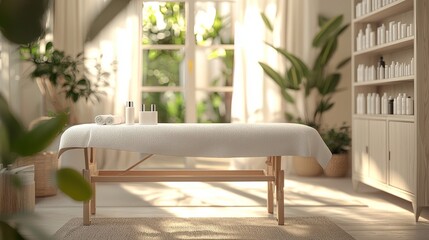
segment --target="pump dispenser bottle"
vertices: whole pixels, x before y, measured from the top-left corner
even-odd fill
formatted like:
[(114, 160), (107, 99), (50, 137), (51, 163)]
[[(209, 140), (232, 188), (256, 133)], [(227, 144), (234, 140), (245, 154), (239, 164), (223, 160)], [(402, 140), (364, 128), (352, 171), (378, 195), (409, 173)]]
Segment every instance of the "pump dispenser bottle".
[(125, 113), (125, 123), (130, 125), (133, 124), (134, 124), (134, 106), (133, 101), (128, 101), (126, 102)]

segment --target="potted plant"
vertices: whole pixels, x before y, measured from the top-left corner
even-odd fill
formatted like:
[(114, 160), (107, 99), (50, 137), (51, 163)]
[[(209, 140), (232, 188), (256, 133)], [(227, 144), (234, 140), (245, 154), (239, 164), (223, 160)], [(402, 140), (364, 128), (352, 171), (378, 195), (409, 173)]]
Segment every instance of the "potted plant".
[(102, 89), (108, 85), (109, 72), (103, 71), (97, 61), (94, 67), (97, 73), (91, 75), (82, 53), (78, 53), (76, 57), (68, 56), (64, 52), (54, 48), (53, 42), (48, 42), (44, 48), (40, 46), (40, 42), (38, 41), (19, 46), (22, 60), (32, 63), (32, 68), (30, 76), (36, 83), (42, 95), (48, 102), (54, 113), (69, 112), (69, 125), (73, 125), (78, 123), (78, 119), (75, 113), (75, 104), (81, 99), (94, 102), (99, 101), (100, 96), (103, 92)]
[(327, 166), (324, 170), (325, 175), (331, 177), (343, 177), (347, 175), (348, 169), (348, 152), (351, 142), (349, 127), (344, 122), (343, 125), (337, 128), (334, 127), (326, 130), (321, 130), (321, 136), (333, 155)]
[[(88, 62), (83, 58), (83, 54), (79, 54), (75, 57), (68, 56), (62, 51), (55, 49), (51, 41), (41, 47), (40, 40), (20, 46), (21, 59), (31, 63), (31, 70), (30, 77), (36, 82), (41, 94), (47, 102), (51, 111), (43, 113), (50, 116), (41, 116), (30, 123), (29, 129), (40, 121), (48, 119), (57, 114), (64, 112), (68, 113), (68, 121), (67, 125), (73, 125), (79, 122), (76, 112), (76, 103), (81, 99), (94, 102), (99, 100), (99, 95), (103, 93), (102, 88), (108, 86), (108, 81), (109, 73), (102, 70), (98, 60), (96, 61), (94, 74), (90, 74), (89, 68), (84, 64)], [(19, 167), (29, 165), (35, 165), (35, 194), (38, 198), (57, 194), (57, 189), (51, 176), (51, 173), (58, 168), (57, 152), (44, 150), (29, 156), (19, 158), (15, 161), (14, 166)]]
[[(343, 16), (339, 15), (330, 19), (320, 16), (319, 21), (320, 30), (316, 34), (313, 39), (312, 45), (318, 51), (317, 56), (310, 67), (299, 58), (285, 49), (268, 44), (282, 56), (284, 57), (288, 64), (284, 72), (277, 71), (267, 64), (262, 62), (258, 62), (267, 76), (268, 76), (280, 87), (281, 93), (285, 101), (293, 106), (297, 102), (294, 96), (303, 96), (304, 107), (304, 111), (303, 115), (287, 111), (285, 115), (288, 122), (295, 122), (305, 124), (314, 128), (320, 132), (323, 122), (323, 114), (332, 109), (334, 105), (332, 98), (334, 94), (341, 90), (338, 86), (341, 79), (341, 73), (338, 71), (349, 62), (350, 57), (348, 57), (338, 63), (334, 71), (330, 72), (327, 68), (333, 55), (337, 51), (338, 40), (339, 36), (348, 28), (348, 24), (342, 24)], [(295, 173), (302, 176), (316, 176), (322, 174), (323, 170), (319, 164), (313, 158), (294, 157), (293, 161)], [(268, 29), (273, 30), (272, 25), (266, 16), (262, 13), (262, 17)], [(312, 96), (316, 96), (315, 105), (314, 109), (309, 107), (310, 101), (314, 101)], [(293, 94), (293, 92), (303, 91), (303, 95)]]
[[(267, 64), (259, 61), (259, 63), (263, 70), (280, 88), (282, 96), (287, 103), (295, 104), (296, 100), (290, 92), (304, 91), (304, 96), (303, 100), (305, 107), (303, 116), (288, 111), (285, 113), (287, 121), (302, 123), (313, 127), (319, 130), (323, 122), (323, 114), (333, 108), (332, 96), (339, 91), (338, 85), (341, 79), (341, 73), (338, 71), (349, 62), (350, 58), (349, 56), (337, 64), (335, 71), (329, 72), (327, 68), (330, 61), (337, 49), (338, 41), (338, 37), (347, 29), (348, 24), (342, 25), (343, 17), (344, 16), (340, 15), (330, 19), (320, 16), (319, 21), (320, 31), (313, 37), (313, 46), (318, 52), (317, 56), (311, 66), (309, 66), (296, 56), (285, 49), (268, 44), (286, 59), (289, 64), (284, 72), (277, 71)], [(309, 106), (310, 95), (316, 91), (316, 106), (312, 113)], [(262, 17), (268, 29), (273, 30), (270, 22), (266, 16), (262, 13)]]

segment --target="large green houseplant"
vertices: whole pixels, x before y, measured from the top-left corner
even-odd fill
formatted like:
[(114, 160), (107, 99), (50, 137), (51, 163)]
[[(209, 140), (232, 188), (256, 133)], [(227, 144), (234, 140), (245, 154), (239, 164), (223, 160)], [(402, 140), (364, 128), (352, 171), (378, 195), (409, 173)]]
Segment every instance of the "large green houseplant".
[[(298, 122), (313, 127), (321, 133), (321, 135), (331, 136), (331, 131), (324, 133), (322, 129), (323, 123), (323, 116), (327, 111), (331, 110), (334, 105), (332, 98), (334, 94), (342, 89), (338, 88), (341, 78), (341, 73), (338, 71), (349, 62), (350, 57), (348, 57), (338, 63), (334, 71), (328, 71), (328, 67), (334, 54), (337, 49), (339, 36), (348, 28), (348, 24), (343, 24), (343, 16), (339, 15), (330, 19), (323, 17), (319, 17), (319, 25), (320, 29), (313, 38), (312, 46), (317, 51), (317, 55), (312, 64), (308, 65), (298, 57), (283, 48), (277, 47), (269, 43), (268, 44), (287, 60), (287, 66), (284, 72), (276, 70), (267, 64), (259, 61), (259, 63), (263, 70), (280, 88), (283, 97), (286, 102), (294, 105), (298, 100), (293, 96), (303, 96), (304, 108), (304, 116), (288, 111), (284, 114), (289, 122)], [(308, 176), (320, 175), (324, 171), (314, 159), (305, 159), (294, 159), (295, 172), (299, 175)], [(268, 29), (272, 31), (273, 27), (265, 14), (261, 15)], [(344, 145), (343, 139), (331, 139), (333, 142), (329, 142), (330, 145)], [(309, 108), (315, 95), (315, 108)], [(292, 92), (304, 91), (302, 95), (298, 94)]]
[[(319, 17), (319, 21), (320, 31), (314, 36), (312, 44), (317, 52), (317, 56), (311, 65), (307, 64), (299, 58), (284, 48), (274, 46), (270, 43), (266, 43), (286, 59), (288, 64), (284, 72), (276, 70), (267, 64), (262, 62), (258, 62), (264, 71), (280, 88), (283, 97), (286, 102), (294, 105), (297, 101), (294, 97), (299, 95), (292, 93), (299, 91), (304, 91), (304, 98), (303, 100), (305, 107), (303, 116), (286, 110), (286, 117), (289, 122), (299, 122), (313, 127), (319, 130), (323, 123), (323, 115), (335, 105), (332, 99), (333, 95), (340, 90), (338, 86), (341, 79), (341, 73), (338, 71), (349, 62), (350, 57), (348, 57), (338, 63), (334, 72), (328, 71), (328, 66), (337, 48), (339, 36), (347, 29), (348, 24), (342, 25), (343, 16), (339, 15), (330, 19)], [(314, 111), (310, 113), (310, 107), (311, 95), (314, 91), (317, 93)], [(272, 31), (272, 26), (266, 15), (261, 14), (268, 29)]]

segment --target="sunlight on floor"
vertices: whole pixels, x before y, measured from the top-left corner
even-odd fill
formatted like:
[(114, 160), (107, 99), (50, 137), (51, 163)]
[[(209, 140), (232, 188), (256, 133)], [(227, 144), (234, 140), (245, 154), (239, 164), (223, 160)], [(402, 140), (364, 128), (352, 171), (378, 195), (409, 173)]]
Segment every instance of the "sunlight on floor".
[[(264, 182), (237, 182), (223, 183), (181, 182), (169, 182), (165, 183), (159, 183), (153, 186), (144, 186), (137, 184), (120, 184), (121, 188), (132, 195), (154, 206), (246, 206), (265, 207), (267, 194), (266, 190), (267, 184)], [(357, 197), (342, 191), (313, 184), (309, 184), (295, 180), (285, 179), (285, 206), (368, 206)]]
[(125, 184), (121, 184), (121, 187), (130, 193), (135, 195), (145, 201), (147, 201), (155, 205), (168, 206), (199, 205), (206, 206), (260, 206), (266, 195), (265, 191), (260, 191), (264, 187), (259, 183), (249, 183), (245, 186), (235, 186), (224, 183), (210, 183), (188, 182), (170, 182), (168, 183), (159, 183), (160, 187), (154, 188), (144, 187), (136, 185)]

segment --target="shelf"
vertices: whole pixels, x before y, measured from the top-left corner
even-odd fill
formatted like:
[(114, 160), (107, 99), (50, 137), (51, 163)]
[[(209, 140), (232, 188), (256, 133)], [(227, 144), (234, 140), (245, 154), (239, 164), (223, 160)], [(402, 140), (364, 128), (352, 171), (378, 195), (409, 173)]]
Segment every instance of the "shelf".
[(388, 85), (398, 83), (406, 82), (410, 82), (414, 81), (415, 76), (413, 75), (409, 76), (407, 76), (395, 78), (379, 80), (368, 81), (362, 82), (357, 82), (353, 83), (353, 85), (354, 87), (363, 86), (384, 85)]
[(353, 55), (357, 57), (366, 54), (377, 54), (394, 50), (396, 50), (404, 48), (411, 47), (414, 45), (414, 41), (415, 37), (411, 35), (411, 37), (404, 38), (396, 41), (385, 44), (367, 49), (353, 52)]
[(356, 119), (360, 119), (377, 120), (396, 121), (402, 121), (411, 122), (415, 122), (415, 115), (383, 115), (379, 114), (377, 115), (359, 114), (353, 114), (353, 118)]
[(382, 20), (388, 17), (408, 11), (413, 9), (413, 0), (399, 0), (395, 2), (394, 2), (383, 7), (377, 10), (353, 20), (353, 23), (361, 23), (374, 22)]

